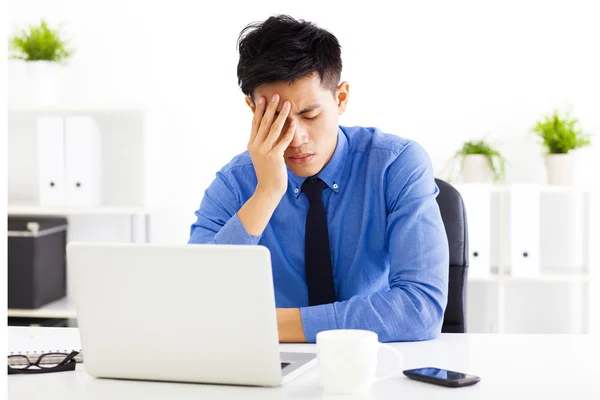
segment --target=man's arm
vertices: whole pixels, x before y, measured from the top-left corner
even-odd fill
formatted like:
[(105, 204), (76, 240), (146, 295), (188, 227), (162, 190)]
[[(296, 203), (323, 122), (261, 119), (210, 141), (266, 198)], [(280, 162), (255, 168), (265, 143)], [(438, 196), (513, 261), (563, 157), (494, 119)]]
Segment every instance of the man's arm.
[(255, 108), (248, 148), (256, 174), (258, 182), (254, 193), (243, 206), (240, 205), (231, 184), (223, 173), (217, 174), (217, 178), (207, 190), (197, 214), (198, 221), (192, 226), (189, 243), (246, 244), (257, 244), (273, 213), (287, 189), (288, 179), (283, 153), (295, 135), (295, 124), (291, 123), (286, 131), (282, 132), (291, 104), (285, 101), (277, 118), (275, 115), (280, 98), (275, 94), (267, 106), (266, 99), (260, 97)]
[(440, 333), (447, 297), (449, 266), (449, 254), (447, 238), (436, 199), (439, 190), (435, 184), (433, 172), (429, 158), (422, 147), (413, 142), (405, 147), (402, 154), (391, 165), (386, 176), (386, 199), (389, 211), (387, 219), (386, 240), (390, 254), (389, 290), (364, 297), (357, 296), (345, 301), (299, 309), (307, 342), (314, 342), (318, 331), (333, 329), (367, 329), (377, 332), (381, 341), (411, 341), (432, 339)]
[(301, 343), (306, 342), (306, 340), (302, 324), (301, 316), (299, 308), (279, 308), (277, 311), (277, 317), (279, 337), (279, 341), (282, 342)]
[[(224, 174), (219, 171), (216, 178), (206, 190), (199, 208), (195, 213), (197, 220), (192, 226), (188, 243), (193, 244), (241, 244), (246, 245), (257, 244), (273, 211), (269, 210), (271, 203), (267, 198), (263, 200), (261, 195), (255, 193), (241, 208), (238, 198)], [(254, 217), (245, 219), (241, 217), (249, 215)]]
[[(281, 132), (290, 109), (290, 103), (286, 101), (276, 119), (275, 114), (280, 97), (275, 94), (267, 107), (265, 98), (259, 98), (255, 107), (251, 134), (248, 144), (248, 148), (258, 180), (254, 194), (240, 207), (236, 190), (223, 172), (219, 172), (205, 193), (200, 207), (196, 212), (197, 220), (192, 226), (188, 243), (203, 244), (257, 244), (273, 213), (285, 192), (287, 185), (287, 172), (283, 156), (284, 151), (294, 137), (295, 123), (291, 122), (287, 131)], [(299, 316), (299, 309), (277, 309), (277, 316), (280, 342), (292, 342), (305, 341)]]
[[(251, 224), (255, 223), (266, 226), (270, 217), (265, 215), (266, 223), (260, 220), (260, 213), (269, 213), (264, 211), (268, 204), (261, 201), (260, 195), (254, 196), (246, 202), (246, 203), (235, 216), (236, 202), (236, 197), (229, 188), (223, 175), (219, 173), (206, 192), (200, 208), (196, 213), (198, 218), (192, 227), (189, 243), (206, 243), (257, 244), (264, 228), (254, 232)], [(280, 342), (306, 342), (300, 316), (299, 308), (293, 309), (276, 309), (279, 337)], [(249, 233), (241, 221), (243, 213), (249, 213)]]
[(218, 172), (216, 178), (206, 190), (199, 209), (195, 213), (197, 220), (192, 226), (188, 243), (193, 244), (242, 244), (246, 245), (257, 244), (277, 205), (279, 200), (265, 193), (257, 191), (240, 208), (240, 203), (234, 189), (223, 172)]

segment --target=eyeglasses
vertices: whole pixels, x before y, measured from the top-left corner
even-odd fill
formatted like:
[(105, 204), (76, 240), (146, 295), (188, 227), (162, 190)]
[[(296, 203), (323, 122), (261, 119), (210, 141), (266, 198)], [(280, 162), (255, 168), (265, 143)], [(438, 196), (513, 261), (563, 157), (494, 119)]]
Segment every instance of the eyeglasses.
[(23, 355), (14, 355), (8, 356), (8, 374), (31, 374), (70, 371), (75, 370), (77, 362), (76, 362), (75, 358), (80, 352), (74, 351), (69, 354), (63, 353), (50, 353), (42, 354), (35, 362), (31, 362), (27, 356)]

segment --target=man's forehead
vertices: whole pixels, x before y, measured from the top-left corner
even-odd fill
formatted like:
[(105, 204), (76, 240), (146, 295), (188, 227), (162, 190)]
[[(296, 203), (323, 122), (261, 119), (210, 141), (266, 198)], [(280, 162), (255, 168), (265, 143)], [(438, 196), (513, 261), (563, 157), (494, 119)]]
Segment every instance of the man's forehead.
[(291, 101), (295, 106), (301, 107), (318, 102), (327, 91), (320, 85), (320, 80), (317, 76), (316, 78), (305, 77), (292, 82), (277, 82), (258, 86), (254, 91), (254, 95), (267, 97), (268, 99), (275, 94), (279, 94), (282, 99)]
[(286, 100), (290, 101), (298, 105), (303, 105), (312, 103), (317, 102), (321, 100), (323, 94), (318, 91), (302, 91), (288, 90), (266, 89), (261, 90), (255, 90), (255, 96), (261, 96), (266, 97), (269, 101), (274, 94), (278, 94), (281, 100), (285, 101)]

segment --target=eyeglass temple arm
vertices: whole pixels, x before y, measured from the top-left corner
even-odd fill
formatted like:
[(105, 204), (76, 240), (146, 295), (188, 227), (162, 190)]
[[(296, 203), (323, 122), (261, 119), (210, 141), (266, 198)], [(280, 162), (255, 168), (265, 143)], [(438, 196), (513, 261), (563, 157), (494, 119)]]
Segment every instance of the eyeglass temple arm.
[(80, 352), (74, 351), (70, 353), (61, 363), (63, 365), (69, 362), (75, 358), (79, 353)]

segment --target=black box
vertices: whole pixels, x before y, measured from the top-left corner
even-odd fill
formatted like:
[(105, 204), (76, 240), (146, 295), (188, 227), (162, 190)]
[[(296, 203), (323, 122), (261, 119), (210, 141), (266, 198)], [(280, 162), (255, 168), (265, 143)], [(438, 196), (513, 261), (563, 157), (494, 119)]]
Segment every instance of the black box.
[(31, 327), (77, 327), (76, 322), (72, 323), (71, 324), (71, 320), (62, 318), (35, 318), (13, 317), (8, 317), (8, 326)]
[(66, 253), (67, 231), (67, 219), (58, 217), (8, 217), (8, 309), (35, 309), (66, 296)]

